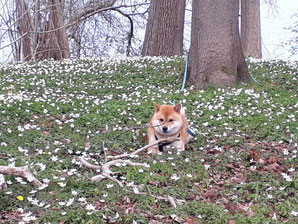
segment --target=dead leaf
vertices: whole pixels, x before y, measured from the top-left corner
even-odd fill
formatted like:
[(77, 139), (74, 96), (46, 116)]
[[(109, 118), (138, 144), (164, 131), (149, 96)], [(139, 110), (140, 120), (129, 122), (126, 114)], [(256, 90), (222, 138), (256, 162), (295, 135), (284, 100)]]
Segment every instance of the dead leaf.
[(128, 196), (124, 196), (121, 198), (121, 202), (124, 204), (128, 204), (132, 202), (131, 201), (129, 197)]
[(252, 151), (251, 149), (247, 158), (247, 159), (250, 163), (252, 159), (255, 163), (258, 159), (258, 154), (259, 154), (257, 150), (256, 149), (252, 149)]
[(259, 172), (261, 172), (265, 171), (265, 167), (264, 166), (260, 166), (258, 169)]
[(265, 164), (265, 160), (264, 160), (260, 158), (259, 161), (260, 163)]
[(189, 216), (186, 220), (188, 224), (194, 224), (194, 218), (190, 216), (190, 218)]
[(142, 141), (144, 142), (148, 142), (149, 140), (148, 136), (146, 135), (142, 137)]
[(62, 139), (61, 142), (64, 143), (69, 143), (71, 141), (68, 139)]
[(52, 121), (47, 121), (43, 123), (42, 126), (47, 127), (53, 126), (52, 125)]
[(243, 173), (239, 172), (237, 173), (236, 174), (236, 175), (230, 179), (235, 183), (238, 183), (247, 182), (247, 180), (244, 176)]
[(229, 221), (228, 219), (228, 224), (235, 224), (235, 220), (231, 219)]
[(173, 215), (170, 215), (170, 219), (171, 218), (175, 221), (179, 223), (184, 223), (185, 221), (183, 218), (179, 217), (175, 214), (171, 214)]
[(279, 162), (277, 157), (273, 156), (272, 156), (267, 159), (265, 159), (266, 163), (266, 164), (270, 164)]
[(201, 197), (203, 197), (206, 201), (211, 202), (214, 200), (214, 196), (215, 196), (214, 190), (208, 189), (205, 190), (200, 193)]
[(216, 164), (221, 163), (222, 160), (218, 159), (216, 159), (215, 162)]
[(205, 152), (203, 153), (207, 154), (211, 154), (217, 157), (217, 156), (222, 154), (223, 153), (218, 150), (213, 148), (210, 148), (203, 151)]
[(43, 133), (42, 131), (43, 135), (49, 136), (50, 134), (50, 132), (48, 131), (43, 131)]
[(224, 165), (226, 168), (235, 169), (233, 170), (240, 171), (239, 167), (240, 167), (238, 163), (234, 162)]

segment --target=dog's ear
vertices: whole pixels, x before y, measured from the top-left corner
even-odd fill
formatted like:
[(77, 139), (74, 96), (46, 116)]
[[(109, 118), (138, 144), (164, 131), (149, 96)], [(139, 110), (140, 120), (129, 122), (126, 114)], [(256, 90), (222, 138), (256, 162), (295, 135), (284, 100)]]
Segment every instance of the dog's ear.
[(155, 107), (155, 112), (158, 112), (159, 111), (161, 106), (155, 102), (153, 102), (153, 103)]
[(181, 104), (178, 104), (174, 106), (174, 111), (178, 113), (180, 113), (181, 109)]

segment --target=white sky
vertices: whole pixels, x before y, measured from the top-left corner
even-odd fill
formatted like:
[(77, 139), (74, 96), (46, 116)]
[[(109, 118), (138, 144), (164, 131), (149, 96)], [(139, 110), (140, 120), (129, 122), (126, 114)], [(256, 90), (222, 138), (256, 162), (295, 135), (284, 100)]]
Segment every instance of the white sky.
[(276, 3), (278, 7), (275, 9), (267, 5), (268, 4), (261, 3), (261, 24), (262, 48), (263, 58), (268, 59), (277, 59), (275, 58), (284, 59), (289, 59), (298, 60), (298, 51), (296, 55), (289, 58), (290, 55), (286, 48), (279, 46), (284, 42), (290, 39), (293, 35), (289, 30), (283, 29), (293, 25), (296, 19), (297, 22), (298, 18), (290, 18), (295, 14), (293, 13), (298, 13), (298, 0), (277, 0)]

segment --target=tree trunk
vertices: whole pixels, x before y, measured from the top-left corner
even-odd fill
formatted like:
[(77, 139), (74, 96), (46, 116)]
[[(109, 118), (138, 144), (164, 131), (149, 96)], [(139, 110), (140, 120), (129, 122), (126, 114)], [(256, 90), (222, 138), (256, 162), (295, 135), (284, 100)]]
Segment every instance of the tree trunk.
[(23, 0), (18, 0), (16, 4), (17, 19), (18, 17), (17, 23), (18, 31), (21, 38), (20, 39), (20, 52), (23, 56), (23, 60), (25, 61), (29, 61), (33, 59), (33, 55), (35, 46), (33, 37), (31, 31), (33, 30), (33, 26), (27, 3)]
[(260, 0), (241, 0), (241, 38), (244, 54), (244, 56), (250, 56), (258, 58), (261, 58), (261, 36), (260, 13)]
[(21, 56), (17, 59), (27, 61), (36, 60), (41, 60), (49, 58), (53, 58), (59, 60), (66, 58), (69, 58), (70, 54), (68, 39), (66, 32), (64, 21), (64, 13), (62, 5), (62, 0), (50, 0), (47, 8), (49, 12), (49, 19), (46, 19), (47, 15), (43, 17), (41, 16), (40, 5), (40, 0), (35, 1), (35, 5), (30, 10), (25, 0), (17, 0), (16, 3), (17, 20), (18, 30), (17, 30), (20, 37), (20, 50)]
[(53, 20), (54, 28), (57, 29), (56, 33), (57, 39), (57, 43), (59, 47), (61, 54), (61, 58), (59, 59), (68, 58), (69, 58), (70, 54), (69, 49), (69, 45), (65, 27), (64, 26), (64, 11), (62, 6), (63, 0), (51, 0), (51, 3), (54, 5), (52, 11), (53, 16)]
[(234, 86), (239, 80), (249, 80), (249, 75), (246, 63), (245, 62), (240, 42), (238, 23), (239, 4), (238, 0), (198, 0), (193, 2), (191, 37), (191, 43), (189, 56), (190, 78), (190, 83), (194, 85), (196, 89), (202, 88), (208, 85), (223, 87)]
[(45, 34), (42, 35), (41, 41), (42, 43), (39, 48), (37, 52), (38, 52), (37, 58), (40, 60), (51, 58), (58, 60), (64, 59), (65, 58), (69, 58), (70, 54), (68, 39), (66, 32), (64, 21), (64, 14), (61, 0), (51, 0), (50, 3), (51, 4), (50, 9), (50, 19), (46, 23), (45, 30)]
[(145, 37), (142, 50), (142, 55), (157, 56), (163, 55), (164, 56), (183, 55), (183, 36), (184, 22), (185, 8), (186, 0), (152, 0), (149, 11), (149, 18), (147, 24), (146, 30)]

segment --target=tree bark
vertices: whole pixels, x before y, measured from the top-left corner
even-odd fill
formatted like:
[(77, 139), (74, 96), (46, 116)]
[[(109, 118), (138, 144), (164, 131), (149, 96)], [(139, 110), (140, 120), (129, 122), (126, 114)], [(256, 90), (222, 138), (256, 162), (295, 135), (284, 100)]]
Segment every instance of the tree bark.
[(190, 83), (194, 85), (196, 89), (199, 89), (209, 85), (221, 87), (234, 86), (239, 80), (249, 80), (249, 75), (246, 63), (245, 62), (240, 42), (238, 23), (239, 4), (238, 0), (198, 0), (193, 2), (191, 37), (191, 43), (189, 57), (190, 77), (189, 79)]
[[(147, 12), (138, 13), (139, 8), (143, 8), (141, 11), (148, 9), (144, 6), (151, 4), (144, 0), (139, 3), (132, 3), (132, 1), (123, 1), (116, 6), (112, 6), (118, 1), (116, 0), (94, 1), (80, 2), (79, 7), (74, 5), (78, 1), (52, 0), (36, 0), (32, 1), (28, 0), (14, 0), (10, 1), (6, 0), (9, 4), (3, 8), (4, 15), (1, 14), (1, 24), (8, 29), (4, 31), (2, 36), (9, 39), (11, 43), (4, 46), (0, 45), (0, 50), (10, 46), (15, 60), (20, 61), (37, 61), (51, 58), (59, 60), (70, 56), (70, 52), (77, 52), (78, 58), (82, 52), (85, 56), (92, 53), (96, 47), (101, 48), (100, 43), (97, 44), (100, 38), (108, 40), (114, 39), (121, 40), (116, 43), (122, 50), (121, 41), (125, 34), (126, 26), (122, 26), (122, 22), (119, 22), (118, 17), (111, 14), (108, 17), (104, 12), (114, 10), (120, 13), (129, 19), (131, 29), (127, 37), (127, 56), (131, 53), (133, 49), (134, 16), (142, 16)], [(121, 26), (113, 24), (120, 29), (120, 37), (116, 37), (103, 27), (107, 26), (112, 27), (112, 22), (121, 24)], [(128, 8), (132, 6), (131, 12), (121, 11), (120, 8)], [(88, 28), (83, 27), (86, 22)], [(117, 28), (111, 28), (111, 30), (116, 30)], [(90, 28), (87, 33), (84, 31)], [(103, 47), (103, 51), (108, 51)], [(72, 38), (75, 45), (71, 42)], [(137, 27), (141, 25), (138, 23)], [(99, 24), (102, 22), (106, 24)], [(71, 44), (75, 47), (69, 46)]]
[(46, 19), (47, 15), (42, 19), (40, 8), (40, 0), (35, 1), (33, 9), (29, 9), (28, 4), (23, 0), (16, 1), (16, 2), (17, 19), (18, 31), (20, 37), (21, 47), (21, 51), (22, 57), (19, 57), (19, 60), (23, 59), (25, 61), (37, 60), (41, 60), (49, 58), (60, 60), (65, 58), (69, 58), (70, 54), (68, 39), (66, 32), (64, 21), (64, 13), (62, 4), (62, 0), (50, 0), (48, 4), (49, 4), (48, 9), (50, 11), (49, 16), (50, 19)]
[(20, 51), (19, 51), (23, 56), (24, 61), (28, 61), (32, 60), (35, 46), (33, 39), (32, 33), (31, 32), (33, 28), (32, 20), (29, 11), (27, 3), (23, 0), (19, 0), (16, 4), (16, 9), (17, 15), (18, 21), (17, 19), (18, 31), (19, 35), (23, 38), (20, 39)]
[(64, 11), (62, 5), (63, 0), (51, 0), (51, 4), (53, 5), (52, 12), (53, 16), (53, 20), (54, 28), (59, 30), (56, 31), (57, 41), (57, 43), (60, 49), (61, 54), (61, 58), (59, 59), (68, 58), (69, 58), (70, 54), (69, 49), (69, 45), (65, 27), (64, 26)]
[(258, 58), (262, 58), (261, 49), (261, 36), (260, 13), (260, 0), (241, 0), (241, 38), (244, 54), (244, 56), (250, 56)]
[(152, 56), (164, 56), (183, 55), (183, 34), (184, 24), (185, 8), (186, 0), (152, 0), (149, 10), (149, 18), (147, 24), (144, 42), (143, 44), (142, 53), (143, 56), (147, 55)]
[(70, 54), (68, 39), (66, 32), (64, 21), (64, 13), (62, 4), (62, 0), (51, 0), (50, 3), (51, 4), (50, 11), (50, 19), (46, 23), (45, 31), (56, 30), (51, 32), (43, 34), (41, 40), (41, 44), (37, 51), (37, 60), (41, 60), (49, 58), (52, 58), (56, 60), (61, 60), (65, 58), (69, 58)]

